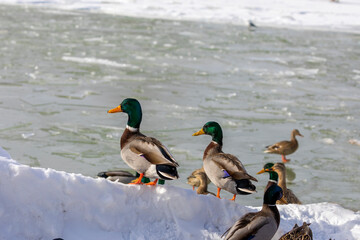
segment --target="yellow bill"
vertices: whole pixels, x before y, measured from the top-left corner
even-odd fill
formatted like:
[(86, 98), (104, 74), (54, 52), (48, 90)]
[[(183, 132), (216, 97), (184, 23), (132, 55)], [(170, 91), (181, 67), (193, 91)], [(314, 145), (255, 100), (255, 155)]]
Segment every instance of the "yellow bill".
[(202, 129), (200, 130), (192, 135), (192, 136), (196, 136), (205, 134), (204, 130)]
[(108, 110), (108, 113), (111, 113), (122, 112), (121, 105), (119, 105), (119, 106), (110, 110)]

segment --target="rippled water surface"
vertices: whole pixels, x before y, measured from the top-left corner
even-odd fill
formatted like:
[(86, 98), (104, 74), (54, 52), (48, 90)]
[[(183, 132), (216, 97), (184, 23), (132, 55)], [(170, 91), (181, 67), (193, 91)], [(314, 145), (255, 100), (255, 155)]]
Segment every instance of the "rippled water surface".
[[(252, 32), (246, 28), (232, 25), (128, 18), (84, 12), (70, 12), (39, 8), (0, 6), (0, 145), (10, 152), (14, 159), (26, 164), (94, 176), (100, 171), (127, 167), (119, 155), (119, 140), (127, 120), (126, 114), (107, 114), (107, 110), (117, 106), (125, 97), (134, 97), (140, 100), (144, 113), (141, 128), (144, 133), (158, 138), (168, 147), (180, 164), (180, 180), (166, 183), (191, 189), (186, 183), (186, 177), (196, 168), (202, 166), (202, 153), (211, 140), (209, 136), (191, 137), (192, 133), (200, 129), (206, 121), (215, 120), (222, 125), (224, 133), (224, 151), (236, 155), (253, 175), (261, 169), (264, 163), (280, 161), (280, 156), (263, 154), (264, 146), (283, 140), (289, 139), (291, 130), (297, 128), (305, 137), (299, 139), (300, 146), (297, 152), (290, 156), (291, 161), (288, 165), (288, 185), (304, 203), (335, 202), (352, 209), (359, 210), (360, 187), (360, 146), (349, 144), (349, 139), (359, 139), (360, 97), (360, 36), (354, 34), (262, 28)], [(268, 179), (268, 175), (258, 175), (258, 194), (237, 197), (238, 203), (256, 206), (261, 204), (263, 189)], [(224, 191), (221, 196), (228, 198), (232, 197)], [(216, 192), (215, 186), (210, 184), (210, 190)]]

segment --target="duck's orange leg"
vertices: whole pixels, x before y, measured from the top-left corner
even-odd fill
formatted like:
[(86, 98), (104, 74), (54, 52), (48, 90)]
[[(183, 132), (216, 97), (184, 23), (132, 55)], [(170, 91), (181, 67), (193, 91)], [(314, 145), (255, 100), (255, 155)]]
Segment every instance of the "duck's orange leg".
[(130, 183), (128, 184), (143, 184), (142, 181), (142, 179), (144, 175), (144, 173), (140, 173), (140, 176), (136, 179), (134, 180)]
[(228, 200), (235, 201), (236, 197), (236, 195), (235, 193), (232, 199), (230, 199)]
[(286, 159), (285, 155), (281, 155), (282, 157), (282, 162), (285, 163), (286, 163), (290, 161), (290, 159)]
[(220, 196), (220, 194), (221, 188), (217, 188), (217, 193), (216, 197), (220, 199), (221, 199)]
[(153, 185), (153, 186), (157, 184), (158, 180), (159, 179), (156, 179), (152, 182), (147, 183), (144, 185)]
[(195, 190), (195, 186), (191, 187), (194, 189), (192, 190)]

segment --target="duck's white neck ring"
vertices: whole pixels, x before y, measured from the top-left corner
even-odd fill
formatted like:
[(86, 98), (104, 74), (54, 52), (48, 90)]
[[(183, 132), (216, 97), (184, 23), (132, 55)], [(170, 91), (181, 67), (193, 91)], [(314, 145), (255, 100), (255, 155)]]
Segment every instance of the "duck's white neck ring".
[(270, 179), (269, 182), (277, 183), (277, 181), (275, 180)]
[(135, 128), (128, 125), (126, 125), (126, 129), (127, 129), (131, 132), (138, 132), (139, 130), (139, 128)]
[(212, 143), (219, 144), (218, 142), (214, 141), (212, 141)]
[(273, 204), (268, 204), (269, 207), (272, 207), (277, 206), (275, 204), (271, 205)]

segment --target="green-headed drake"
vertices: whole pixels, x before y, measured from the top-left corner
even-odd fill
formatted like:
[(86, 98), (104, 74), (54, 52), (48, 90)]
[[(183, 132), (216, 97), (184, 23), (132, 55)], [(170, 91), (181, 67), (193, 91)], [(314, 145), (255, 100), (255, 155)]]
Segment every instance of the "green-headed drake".
[(282, 157), (282, 161), (285, 163), (289, 161), (290, 161), (290, 159), (286, 159), (286, 155), (289, 155), (295, 152), (298, 148), (298, 142), (296, 138), (296, 136), (300, 136), (303, 137), (302, 133), (301, 135), (299, 131), (300, 130), (294, 129), (291, 134), (291, 140), (289, 141), (284, 141), (278, 142), (272, 145), (266, 146), (267, 149), (263, 152), (268, 153), (280, 154)]
[(264, 195), (263, 205), (261, 211), (248, 213), (241, 218), (230, 228), (222, 235), (225, 236), (225, 240), (271, 240), (275, 234), (277, 230), (280, 223), (280, 216), (277, 208), (275, 204), (277, 200), (281, 199), (283, 193), (281, 188), (277, 185), (271, 185), (266, 191)]
[(249, 175), (246, 171), (243, 165), (238, 158), (230, 154), (227, 154), (222, 151), (222, 144), (223, 134), (220, 125), (216, 122), (207, 122), (202, 129), (192, 135), (195, 136), (206, 134), (212, 136), (212, 140), (205, 150), (203, 157), (203, 166), (206, 174), (218, 189), (217, 193), (217, 197), (220, 198), (220, 190), (223, 189), (234, 194), (233, 198), (230, 200), (235, 200), (237, 194), (243, 194), (241, 195), (250, 194), (256, 192), (256, 187), (252, 184), (250, 180), (257, 181), (257, 179)]
[(210, 194), (215, 196), (215, 194), (207, 190), (208, 185), (211, 181), (210, 180), (207, 176), (205, 172), (203, 166), (202, 168), (194, 170), (187, 179), (188, 181), (187, 183), (193, 187), (193, 189), (194, 191), (196, 186), (197, 187), (199, 188), (195, 191), (199, 194), (203, 194), (205, 195)]
[[(268, 171), (269, 175), (269, 178), (268, 183), (264, 190), (265, 193), (267, 189), (272, 185), (277, 185), (278, 181), (278, 174), (276, 172), (272, 171)], [(261, 174), (267, 171), (264, 170), (272, 168), (274, 165), (274, 163), (266, 163), (263, 168), (263, 169), (258, 172), (257, 174)]]
[(279, 204), (301, 204), (301, 202), (292, 191), (293, 190), (288, 189), (286, 185), (286, 169), (285, 164), (280, 162), (281, 163), (275, 163), (272, 167), (266, 168), (265, 167), (264, 172), (269, 172), (272, 176), (275, 172), (278, 176), (278, 184), (283, 190), (283, 197), (276, 203)]
[(142, 111), (140, 103), (135, 99), (127, 98), (117, 107), (108, 111), (108, 113), (124, 112), (124, 113), (128, 114), (128, 120), (126, 128), (122, 135), (120, 142), (121, 152), (121, 157), (129, 166), (140, 174), (139, 178), (132, 184), (141, 184), (141, 180), (144, 176), (150, 178), (155, 178), (154, 182), (147, 183), (147, 185), (155, 185), (159, 179), (168, 180), (178, 179), (178, 175), (177, 170), (178, 164), (171, 154), (161, 142), (154, 138), (143, 135), (139, 130), (142, 118)]

